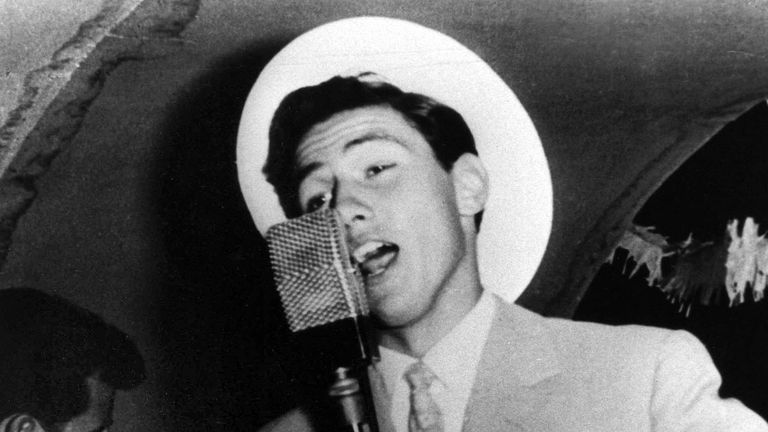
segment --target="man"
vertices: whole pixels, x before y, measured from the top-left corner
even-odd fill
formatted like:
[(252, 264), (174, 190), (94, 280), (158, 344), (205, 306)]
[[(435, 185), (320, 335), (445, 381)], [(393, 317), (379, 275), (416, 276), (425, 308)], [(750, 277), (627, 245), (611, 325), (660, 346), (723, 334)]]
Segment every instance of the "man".
[(104, 432), (112, 425), (112, 414), (116, 390), (128, 390), (140, 384), (146, 378), (143, 360), (134, 343), (121, 331), (103, 321), (100, 317), (61, 298), (30, 288), (0, 289), (0, 400), (0, 429), (4, 432)]
[[(330, 206), (342, 216), (352, 256), (361, 269), (381, 351), (381, 360), (371, 372), (381, 428), (398, 432), (507, 430), (578, 431), (767, 431), (765, 422), (737, 401), (718, 398), (720, 378), (703, 346), (688, 333), (632, 326), (614, 327), (544, 318), (504, 302), (484, 288), (477, 262), (478, 220), (488, 201), (492, 183), (474, 145), (473, 130), (458, 111), (426, 95), (402, 90), (367, 74), (348, 77), (338, 77), (293, 91), (281, 101), (271, 122), (266, 173), (288, 217)], [(317, 422), (310, 407), (300, 407), (269, 425), (268, 430), (313, 430)], [(250, 184), (242, 186), (248, 200)]]
[(270, 159), (265, 169), (268, 179), (274, 184), (289, 215), (305, 213), (327, 206), (336, 208), (348, 228), (347, 237), (351, 252), (360, 265), (365, 279), (369, 304), (377, 319), (388, 330), (381, 333), (382, 345), (420, 357), (458, 323), (477, 302), (482, 291), (475, 256), (475, 217), (483, 208), (487, 188), (486, 174), (475, 150), (472, 134), (457, 112), (426, 97), (405, 93), (387, 83), (367, 83), (354, 78), (335, 78), (319, 86), (300, 90), (288, 96), (278, 110), (272, 123)]

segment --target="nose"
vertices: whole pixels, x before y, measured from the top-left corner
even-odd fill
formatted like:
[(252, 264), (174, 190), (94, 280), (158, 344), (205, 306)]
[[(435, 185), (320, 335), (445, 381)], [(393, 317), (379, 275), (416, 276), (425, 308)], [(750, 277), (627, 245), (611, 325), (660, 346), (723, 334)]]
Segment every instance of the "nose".
[(370, 220), (372, 215), (371, 208), (369, 201), (366, 197), (364, 191), (350, 182), (344, 182), (337, 179), (334, 183), (332, 195), (331, 207), (338, 211), (341, 216), (342, 220), (346, 225), (351, 226)]

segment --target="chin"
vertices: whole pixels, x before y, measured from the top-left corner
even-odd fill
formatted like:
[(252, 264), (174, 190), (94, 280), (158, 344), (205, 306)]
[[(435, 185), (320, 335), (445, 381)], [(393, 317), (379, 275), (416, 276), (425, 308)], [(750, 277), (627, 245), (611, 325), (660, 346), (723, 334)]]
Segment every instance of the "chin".
[(386, 329), (390, 329), (400, 327), (402, 327), (407, 320), (404, 319), (399, 311), (392, 310), (391, 308), (371, 307), (371, 313), (373, 316), (378, 327)]
[(401, 293), (401, 285), (393, 278), (391, 274), (385, 273), (373, 278), (366, 279), (365, 284), (365, 290), (368, 303), (372, 313), (383, 313), (398, 308), (398, 299)]
[(374, 320), (375, 326), (378, 330), (382, 331), (402, 329), (406, 327), (409, 321), (400, 317), (382, 317), (379, 315), (374, 315)]
[(413, 302), (409, 302), (405, 299), (387, 299), (371, 305), (371, 312), (375, 318), (375, 320), (380, 328), (389, 329), (394, 329), (406, 327), (415, 320), (418, 315), (417, 311), (415, 311)]

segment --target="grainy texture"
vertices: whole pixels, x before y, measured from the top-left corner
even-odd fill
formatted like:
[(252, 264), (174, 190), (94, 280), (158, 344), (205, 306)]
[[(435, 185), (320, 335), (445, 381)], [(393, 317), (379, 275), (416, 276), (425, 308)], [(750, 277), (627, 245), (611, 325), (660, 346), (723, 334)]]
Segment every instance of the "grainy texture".
[(179, 34), (194, 17), (199, 6), (199, 1), (179, 0), (170, 2), (140, 1), (106, 2), (102, 11), (95, 17), (83, 23), (76, 35), (59, 49), (47, 65), (29, 73), (24, 82), (22, 95), (0, 130), (0, 193), (4, 197), (0, 212), (0, 269), (11, 244), (11, 236), (17, 220), (24, 212), (36, 195), (34, 180), (44, 174), (53, 159), (78, 132), (92, 102), (99, 94), (109, 73), (123, 61), (151, 58), (169, 53), (167, 43), (175, 43)]
[(280, 330), (279, 304), (273, 293), (264, 243), (250, 221), (237, 186), (233, 148), (242, 104), (259, 71), (284, 44), (302, 32), (333, 19), (365, 14), (407, 18), (444, 32), (476, 51), (509, 83), (529, 112), (542, 138), (551, 169), (555, 196), (553, 232), (544, 260), (534, 280), (518, 302), (549, 315), (570, 315), (595, 271), (648, 195), (729, 119), (768, 94), (768, 2), (699, 0), (586, 2), (558, 0), (475, 1), (447, 0), (430, 2), (303, 0), (265, 1), (227, 0), (192, 2), (144, 1), (100, 42), (24, 135), (1, 184), (0, 248), (7, 253), (0, 284), (32, 284), (59, 292), (105, 315), (137, 337), (149, 360), (150, 383), (132, 398), (133, 410), (168, 426), (165, 430), (209, 430), (235, 424), (247, 428), (276, 414), (292, 402), (288, 365), (280, 360)]

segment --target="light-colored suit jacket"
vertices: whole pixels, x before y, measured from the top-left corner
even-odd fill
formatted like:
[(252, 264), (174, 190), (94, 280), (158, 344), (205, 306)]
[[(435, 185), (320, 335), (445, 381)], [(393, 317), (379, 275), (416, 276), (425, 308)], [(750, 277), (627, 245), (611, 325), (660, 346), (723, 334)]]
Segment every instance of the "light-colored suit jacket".
[[(640, 326), (611, 326), (542, 317), (515, 305), (498, 302), (496, 315), (479, 365), (475, 383), (465, 414), (464, 432), (512, 431), (583, 432), (650, 431), (661, 432), (701, 431), (768, 432), (768, 426), (763, 419), (734, 399), (721, 399), (718, 395), (721, 379), (705, 348), (697, 339), (688, 333)], [(297, 408), (265, 427), (270, 431), (312, 431), (305, 412)], [(372, 379), (382, 431), (392, 431), (377, 379), (374, 375)]]

